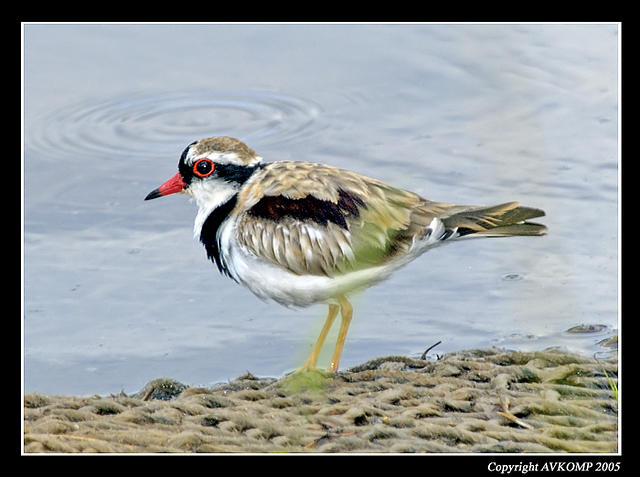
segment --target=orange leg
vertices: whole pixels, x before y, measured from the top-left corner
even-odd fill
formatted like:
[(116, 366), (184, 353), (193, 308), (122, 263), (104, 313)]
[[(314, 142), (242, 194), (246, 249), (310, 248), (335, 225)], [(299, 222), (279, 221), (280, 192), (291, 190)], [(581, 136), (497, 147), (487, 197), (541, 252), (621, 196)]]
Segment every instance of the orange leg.
[(339, 362), (346, 337), (349, 326), (352, 318), (353, 310), (352, 305), (343, 295), (339, 300), (341, 312), (341, 323), (339, 332), (334, 352), (327, 371), (334, 372), (338, 370)]
[(316, 369), (316, 365), (322, 346), (331, 327), (340, 308), (338, 305), (330, 304), (329, 307), (329, 312), (323, 327), (314, 347), (311, 353), (305, 362), (296, 372), (299, 372)]

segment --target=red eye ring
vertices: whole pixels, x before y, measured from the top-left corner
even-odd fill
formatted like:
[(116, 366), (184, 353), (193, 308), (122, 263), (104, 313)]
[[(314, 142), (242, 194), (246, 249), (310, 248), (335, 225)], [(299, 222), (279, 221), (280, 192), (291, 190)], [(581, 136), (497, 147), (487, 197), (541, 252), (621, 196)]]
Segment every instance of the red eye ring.
[(208, 176), (212, 174), (215, 168), (214, 162), (210, 160), (205, 158), (206, 159), (201, 159), (194, 163), (193, 167), (193, 171), (196, 176), (203, 178)]

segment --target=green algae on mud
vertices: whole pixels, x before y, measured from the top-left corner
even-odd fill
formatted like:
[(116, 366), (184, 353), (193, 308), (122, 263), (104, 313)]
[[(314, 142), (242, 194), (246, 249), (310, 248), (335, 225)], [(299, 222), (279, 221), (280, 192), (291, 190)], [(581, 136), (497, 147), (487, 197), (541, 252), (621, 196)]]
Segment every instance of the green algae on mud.
[(290, 373), (280, 380), (279, 385), (282, 390), (287, 394), (297, 394), (304, 391), (313, 392), (320, 392), (325, 390), (329, 379), (332, 375), (332, 373), (317, 369), (312, 369), (303, 371)]

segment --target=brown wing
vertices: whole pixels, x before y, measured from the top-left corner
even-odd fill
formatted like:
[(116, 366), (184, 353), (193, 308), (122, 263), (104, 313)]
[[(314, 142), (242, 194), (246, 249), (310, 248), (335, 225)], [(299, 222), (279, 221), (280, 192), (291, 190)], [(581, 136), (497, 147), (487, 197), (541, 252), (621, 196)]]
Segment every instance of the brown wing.
[(415, 194), (391, 187), (381, 182), (352, 172), (318, 164), (282, 161), (269, 164), (252, 179), (239, 194), (238, 207), (237, 237), (240, 244), (256, 255), (294, 273), (333, 276), (355, 270), (380, 265), (405, 254), (411, 246), (415, 237), (425, 233), (432, 219), (447, 210), (452, 205), (427, 201)]

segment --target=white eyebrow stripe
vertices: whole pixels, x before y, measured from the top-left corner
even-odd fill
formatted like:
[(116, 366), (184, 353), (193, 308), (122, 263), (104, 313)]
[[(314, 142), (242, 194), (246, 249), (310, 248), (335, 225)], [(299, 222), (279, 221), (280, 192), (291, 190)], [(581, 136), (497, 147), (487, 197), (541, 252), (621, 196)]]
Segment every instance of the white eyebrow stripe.
[(261, 162), (262, 162), (262, 157), (258, 155), (254, 156), (250, 161), (243, 160), (240, 155), (234, 152), (226, 152), (222, 153), (214, 151), (209, 151), (195, 155), (191, 155), (191, 150), (187, 156), (187, 161), (190, 165), (194, 164), (199, 160), (205, 158), (209, 159), (214, 162), (225, 163), (241, 166), (253, 166)]

